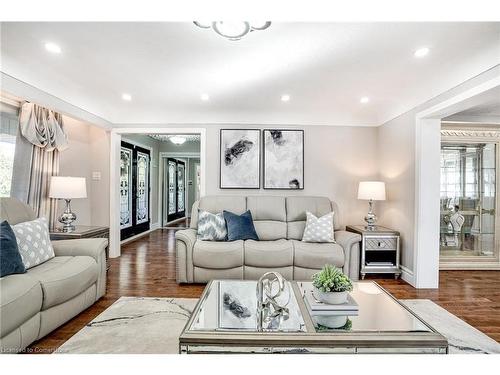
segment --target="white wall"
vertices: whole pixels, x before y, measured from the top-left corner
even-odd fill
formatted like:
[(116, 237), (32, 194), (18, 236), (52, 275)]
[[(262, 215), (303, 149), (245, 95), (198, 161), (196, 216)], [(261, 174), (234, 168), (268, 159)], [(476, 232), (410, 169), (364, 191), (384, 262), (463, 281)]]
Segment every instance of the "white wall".
[[(219, 188), (219, 130), (223, 128), (243, 128), (248, 126), (230, 124), (228, 125), (214, 125), (198, 126), (206, 128), (206, 152), (207, 156), (206, 177), (206, 194), (247, 195), (311, 195), (326, 196), (338, 203), (342, 225), (362, 223), (367, 210), (367, 203), (356, 199), (358, 181), (365, 179), (373, 179), (378, 177), (377, 166), (377, 128), (371, 127), (340, 127), (318, 126), (296, 127), (305, 130), (305, 189), (300, 191), (278, 190), (225, 190)], [(165, 132), (168, 132), (168, 127), (192, 127), (192, 125), (154, 125), (154, 127), (165, 127)], [(127, 124), (122, 127), (150, 127), (150, 124)], [(263, 129), (268, 127), (263, 125), (254, 127)]]
[[(87, 184), (87, 199), (72, 199), (72, 208), (77, 216), (76, 225), (109, 226), (109, 133), (88, 123), (64, 116), (64, 129), (68, 137), (69, 147), (60, 154), (60, 176), (68, 176), (85, 177)], [(101, 181), (92, 181), (92, 171), (101, 171)], [(64, 202), (58, 202), (58, 212), (64, 211)]]

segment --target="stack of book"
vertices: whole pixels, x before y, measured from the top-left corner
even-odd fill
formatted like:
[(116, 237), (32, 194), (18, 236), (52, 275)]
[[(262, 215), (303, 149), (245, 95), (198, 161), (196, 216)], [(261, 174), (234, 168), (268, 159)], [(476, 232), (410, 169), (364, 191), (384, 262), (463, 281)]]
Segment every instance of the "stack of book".
[(349, 294), (346, 302), (342, 304), (335, 304), (335, 305), (323, 303), (316, 298), (313, 293), (313, 290), (306, 290), (304, 296), (305, 304), (307, 307), (311, 316), (354, 316), (358, 315), (359, 307), (353, 297)]

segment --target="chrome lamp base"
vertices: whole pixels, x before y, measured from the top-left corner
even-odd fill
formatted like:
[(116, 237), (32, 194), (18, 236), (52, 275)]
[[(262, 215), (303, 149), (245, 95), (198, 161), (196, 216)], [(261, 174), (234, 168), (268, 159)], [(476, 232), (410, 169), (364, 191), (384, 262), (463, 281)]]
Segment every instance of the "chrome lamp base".
[(377, 219), (378, 219), (376, 215), (373, 211), (373, 200), (369, 200), (369, 210), (364, 219), (365, 220), (367, 224), (365, 228), (365, 229), (370, 230), (375, 230), (376, 228), (376, 223)]
[(75, 226), (72, 224), (76, 219), (77, 218), (76, 214), (71, 211), (71, 199), (65, 199), (66, 204), (66, 208), (59, 218), (58, 221), (63, 224), (62, 231), (63, 232), (72, 232), (75, 230)]

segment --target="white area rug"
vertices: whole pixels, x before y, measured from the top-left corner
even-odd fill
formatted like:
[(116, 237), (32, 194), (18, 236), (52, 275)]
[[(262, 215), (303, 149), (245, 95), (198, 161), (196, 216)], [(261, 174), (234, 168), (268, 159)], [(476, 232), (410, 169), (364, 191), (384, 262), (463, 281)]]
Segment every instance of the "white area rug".
[[(178, 353), (178, 338), (198, 299), (122, 297), (71, 338), (58, 349), (56, 353), (96, 353), (107, 354), (111, 353), (122, 354), (173, 354)], [(500, 344), (429, 300), (401, 300), (449, 340), (451, 353), (500, 353)]]
[(491, 338), (438, 305), (427, 299), (417, 299), (413, 300), (401, 300), (401, 301), (436, 330), (448, 339), (450, 353), (466, 354), (471, 353), (487, 354), (500, 353), (500, 344)]

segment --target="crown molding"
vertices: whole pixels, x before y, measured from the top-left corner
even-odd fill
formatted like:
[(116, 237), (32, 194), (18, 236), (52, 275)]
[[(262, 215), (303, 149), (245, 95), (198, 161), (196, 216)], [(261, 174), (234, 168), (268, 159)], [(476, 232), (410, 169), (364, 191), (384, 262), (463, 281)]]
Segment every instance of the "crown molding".
[(483, 138), (500, 138), (500, 130), (488, 129), (442, 129), (441, 134), (442, 137), (459, 137), (468, 138), (472, 137)]

